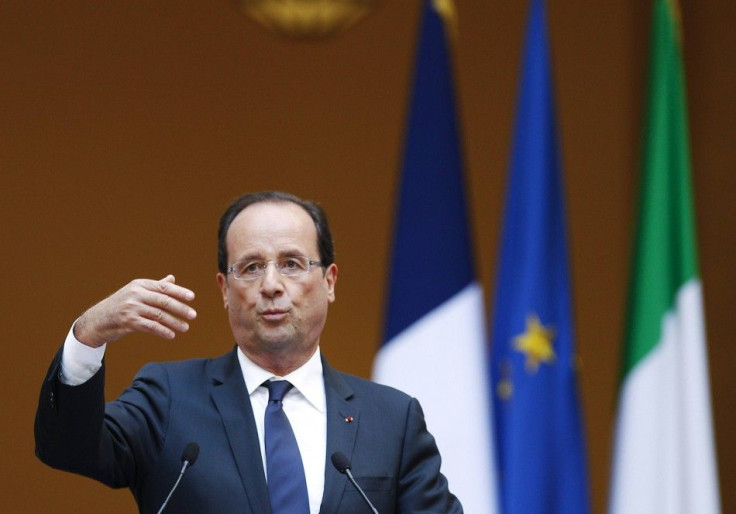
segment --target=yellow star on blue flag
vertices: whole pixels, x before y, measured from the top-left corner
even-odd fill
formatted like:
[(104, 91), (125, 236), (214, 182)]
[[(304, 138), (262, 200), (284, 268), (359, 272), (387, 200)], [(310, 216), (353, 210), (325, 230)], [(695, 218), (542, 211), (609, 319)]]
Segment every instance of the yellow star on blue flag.
[(527, 315), (526, 324), (526, 329), (524, 333), (519, 335), (514, 338), (514, 348), (527, 356), (525, 366), (527, 372), (534, 373), (538, 371), (540, 363), (550, 363), (555, 360), (556, 356), (552, 343), (554, 336), (554, 331), (550, 328), (545, 327), (540, 321), (536, 314)]

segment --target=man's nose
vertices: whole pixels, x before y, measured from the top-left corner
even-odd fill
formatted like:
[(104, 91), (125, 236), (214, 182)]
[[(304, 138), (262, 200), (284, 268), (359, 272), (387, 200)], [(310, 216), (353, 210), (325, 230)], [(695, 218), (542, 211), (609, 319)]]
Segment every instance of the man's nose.
[(271, 296), (279, 293), (283, 291), (283, 281), (284, 277), (278, 272), (275, 262), (268, 262), (265, 267), (263, 276), (261, 278), (261, 291), (265, 294)]

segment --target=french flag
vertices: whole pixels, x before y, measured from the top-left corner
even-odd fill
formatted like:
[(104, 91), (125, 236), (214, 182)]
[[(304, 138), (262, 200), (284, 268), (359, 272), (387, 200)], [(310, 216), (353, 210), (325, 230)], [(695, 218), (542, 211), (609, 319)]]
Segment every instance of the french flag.
[(496, 488), (493, 470), (491, 400), (489, 394), (488, 352), (483, 291), (475, 276), (461, 153), (455, 109), (452, 75), (446, 35), (447, 12), (438, 13), (435, 2), (428, 0), (425, 4), (415, 74), (396, 217), (383, 344), (374, 362), (373, 381), (393, 386), (417, 398), (423, 407), (430, 432), (435, 436), (442, 458), (442, 472), (448, 478), (450, 489), (460, 500), (467, 513), (496, 513)]

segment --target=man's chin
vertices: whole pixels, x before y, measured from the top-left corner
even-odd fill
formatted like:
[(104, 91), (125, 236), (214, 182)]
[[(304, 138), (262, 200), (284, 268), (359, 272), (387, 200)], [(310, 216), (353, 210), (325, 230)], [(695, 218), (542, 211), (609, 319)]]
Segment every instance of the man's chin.
[(263, 348), (264, 349), (270, 351), (279, 351), (291, 348), (294, 344), (294, 335), (293, 331), (285, 329), (275, 329), (266, 331), (260, 334), (258, 338)]

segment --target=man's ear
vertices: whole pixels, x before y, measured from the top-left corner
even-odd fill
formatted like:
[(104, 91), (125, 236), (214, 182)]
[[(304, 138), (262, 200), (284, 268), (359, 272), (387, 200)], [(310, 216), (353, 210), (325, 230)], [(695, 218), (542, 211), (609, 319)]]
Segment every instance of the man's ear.
[(338, 274), (338, 269), (335, 263), (333, 263), (325, 270), (324, 279), (327, 285), (327, 292), (328, 300), (330, 303), (335, 301), (335, 285), (337, 280)]
[(216, 276), (216, 279), (222, 295), (224, 307), (227, 311), (228, 307), (228, 285), (227, 276), (219, 271)]

